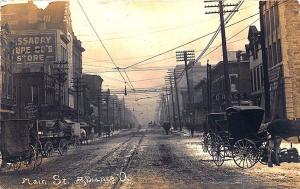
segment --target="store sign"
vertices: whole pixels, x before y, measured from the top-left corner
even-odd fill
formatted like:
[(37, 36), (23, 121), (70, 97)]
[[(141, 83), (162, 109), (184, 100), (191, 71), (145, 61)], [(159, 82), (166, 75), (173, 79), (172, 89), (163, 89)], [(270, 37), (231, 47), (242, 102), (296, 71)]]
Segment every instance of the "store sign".
[(35, 63), (54, 62), (56, 59), (55, 53), (56, 37), (55, 33), (37, 33), (39, 34), (35, 34), (17, 35), (15, 37), (15, 59), (18, 64), (27, 63)]

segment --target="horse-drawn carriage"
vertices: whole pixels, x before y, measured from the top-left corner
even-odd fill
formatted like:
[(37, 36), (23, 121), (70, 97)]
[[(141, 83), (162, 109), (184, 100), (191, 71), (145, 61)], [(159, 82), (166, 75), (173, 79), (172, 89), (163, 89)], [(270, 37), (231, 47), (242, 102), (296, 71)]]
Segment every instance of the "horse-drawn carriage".
[(0, 162), (1, 168), (6, 169), (10, 169), (17, 170), (22, 167), (27, 168), (34, 168), (40, 165), (42, 161), (42, 157), (40, 144), (36, 137), (36, 131), (32, 123), (28, 120), (7, 120), (1, 122), (0, 150)]
[(61, 155), (62, 155), (68, 151), (70, 145), (74, 144), (75, 148), (80, 142), (79, 141), (79, 137), (80, 133), (76, 130), (79, 130), (79, 124), (77, 125), (66, 122), (63, 122), (59, 120), (53, 121), (55, 120), (39, 120), (38, 123), (39, 139), (41, 143), (42, 147), (42, 151), (44, 156), (47, 157), (51, 156), (52, 152), (56, 151), (57, 152)]
[(207, 122), (207, 126), (204, 130), (203, 145), (203, 150), (211, 155), (215, 164), (220, 167), (224, 162), (226, 158), (232, 158), (237, 166), (241, 168), (251, 168), (258, 162), (263, 160), (266, 154), (267, 133), (263, 131), (260, 131), (260, 128), (264, 114), (264, 110), (262, 108), (254, 106), (237, 106), (228, 108), (224, 113), (213, 113), (208, 115)]

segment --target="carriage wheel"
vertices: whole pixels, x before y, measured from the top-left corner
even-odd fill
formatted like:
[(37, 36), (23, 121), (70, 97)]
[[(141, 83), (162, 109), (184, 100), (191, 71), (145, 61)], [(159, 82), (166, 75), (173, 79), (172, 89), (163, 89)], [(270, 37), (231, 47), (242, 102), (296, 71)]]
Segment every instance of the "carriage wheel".
[(26, 167), (30, 169), (34, 169), (35, 166), (37, 162), (36, 163), (37, 158), (37, 154), (38, 154), (35, 147), (31, 145), (30, 145), (28, 153), (26, 157), (25, 156), (25, 161), (23, 163), (25, 166)]
[(78, 138), (80, 137), (74, 137), (72, 144), (71, 144), (74, 148), (78, 148), (81, 143), (80, 139)]
[(254, 142), (250, 140), (246, 139), (241, 139), (234, 143), (233, 154), (232, 154), (234, 162), (237, 166), (244, 169), (246, 168), (250, 168), (254, 166), (257, 163), (258, 159), (259, 152)]
[(262, 142), (262, 143), (258, 150), (259, 151), (258, 160), (261, 164), (266, 165), (267, 165), (268, 161), (268, 145), (267, 147), (268, 143), (266, 141)]
[(35, 166), (40, 166), (42, 163), (42, 159), (44, 155), (43, 154), (43, 147), (41, 142), (39, 140), (38, 142), (35, 148), (36, 148), (36, 157)]
[(47, 141), (44, 145), (43, 150), (43, 155), (46, 157), (50, 157), (51, 156), (54, 149), (54, 147), (51, 141)]
[(19, 170), (21, 166), (21, 162), (17, 161), (16, 162), (10, 163), (6, 163), (5, 168), (9, 170), (10, 171), (18, 171)]
[(208, 146), (209, 138), (209, 134), (205, 134), (203, 137), (202, 148), (203, 152), (208, 152)]
[(214, 136), (213, 138), (212, 149), (211, 154), (212, 152), (212, 157), (214, 162), (217, 166), (221, 166), (224, 163), (225, 159), (225, 153), (226, 151), (224, 145), (220, 136)]
[(65, 139), (61, 139), (59, 142), (59, 146), (58, 150), (61, 156), (65, 154), (68, 150), (69, 146), (69, 142)]
[(208, 144), (207, 145), (207, 150), (208, 154), (212, 156), (212, 149), (213, 139), (213, 135), (209, 134), (208, 133), (207, 140)]

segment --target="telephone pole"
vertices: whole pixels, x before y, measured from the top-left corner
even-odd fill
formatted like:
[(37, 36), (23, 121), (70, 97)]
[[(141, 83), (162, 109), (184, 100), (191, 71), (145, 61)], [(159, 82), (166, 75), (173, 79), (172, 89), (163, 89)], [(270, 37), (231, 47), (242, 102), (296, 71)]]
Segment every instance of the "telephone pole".
[(209, 61), (207, 61), (207, 110), (208, 114), (211, 113), (212, 109), (212, 105), (211, 96), (212, 95), (211, 84), (212, 79), (211, 72), (211, 64), (210, 66)]
[(264, 12), (263, 8), (266, 2), (264, 1), (259, 1), (260, 20), (260, 28), (261, 32), (260, 33), (260, 37), (262, 53), (263, 66), (264, 92), (264, 98), (265, 118), (265, 122), (266, 122), (270, 121), (271, 117), (270, 98), (270, 85), (269, 81), (268, 62), (268, 58), (265, 39), (264, 17), (263, 12)]
[(106, 119), (106, 124), (109, 125), (109, 104), (110, 90), (109, 89), (107, 90), (106, 99), (107, 112)]
[(179, 123), (180, 131), (182, 131), (182, 124), (180, 112), (180, 108), (179, 101), (178, 92), (177, 81), (175, 69), (174, 70), (173, 74), (174, 80), (174, 85), (176, 98), (177, 106), (178, 121)]
[(101, 89), (100, 87), (99, 92), (97, 96), (97, 100), (98, 112), (98, 118), (99, 130), (99, 134), (102, 135), (102, 128), (101, 119), (102, 105), (101, 107), (102, 103), (102, 87)]
[(165, 89), (166, 93), (166, 98), (167, 112), (168, 120), (170, 124), (171, 122), (171, 117), (169, 104), (168, 91), (167, 85)]
[[(168, 81), (169, 81), (170, 87), (171, 96), (172, 104), (172, 108), (173, 122), (173, 126), (176, 131), (177, 129), (176, 121), (175, 112), (175, 106), (174, 99), (173, 90), (172, 75), (170, 75), (165, 78), (167, 82)], [(169, 71), (168, 73), (170, 74)]]
[(54, 63), (55, 67), (54, 68), (54, 74), (53, 74), (55, 79), (58, 83), (58, 97), (59, 115), (59, 119), (63, 119), (62, 101), (64, 98), (62, 96), (64, 84), (67, 80), (67, 73), (68, 67), (65, 66), (69, 64), (66, 62), (60, 62), (62, 61)]
[(119, 129), (121, 129), (122, 115), (121, 107), (121, 103), (118, 104), (119, 116), (119, 127), (118, 125)]
[[(205, 8), (219, 8), (219, 10), (218, 11), (214, 11), (206, 12), (206, 14), (219, 14), (220, 18), (221, 33), (222, 41), (223, 60), (224, 72), (225, 92), (226, 102), (226, 106), (229, 107), (231, 106), (231, 90), (229, 74), (228, 67), (228, 57), (227, 50), (226, 35), (224, 19), (224, 13), (231, 12), (236, 12), (239, 10), (224, 10), (224, 7), (235, 7), (239, 5), (237, 4), (224, 4), (223, 1), (219, 1), (218, 4), (219, 5), (205, 5)], [(203, 1), (206, 3), (217, 3), (217, 1), (209, 0), (207, 1)]]
[(115, 122), (115, 99), (112, 99), (112, 122), (113, 128), (112, 128), (114, 132)]
[(79, 101), (79, 96), (81, 96), (80, 94), (82, 91), (82, 78), (81, 78), (77, 76), (78, 77), (73, 78), (72, 84), (73, 82), (73, 88), (76, 90), (73, 92), (76, 92), (76, 102), (77, 104), (76, 103), (77, 117), (77, 121), (79, 124), (80, 120), (80, 116)]
[(193, 117), (193, 113), (192, 102), (191, 92), (189, 79), (188, 66), (188, 62), (196, 60), (195, 59), (195, 52), (192, 50), (188, 51), (177, 51), (176, 54), (176, 61), (184, 61), (185, 65), (185, 70), (187, 86), (188, 98), (188, 106), (187, 110), (188, 114), (189, 122), (191, 122), (191, 119), (194, 121), (192, 118)]
[(124, 110), (123, 114), (124, 112), (124, 120), (123, 121), (126, 127), (126, 110), (125, 97), (123, 95), (124, 108), (123, 106)]

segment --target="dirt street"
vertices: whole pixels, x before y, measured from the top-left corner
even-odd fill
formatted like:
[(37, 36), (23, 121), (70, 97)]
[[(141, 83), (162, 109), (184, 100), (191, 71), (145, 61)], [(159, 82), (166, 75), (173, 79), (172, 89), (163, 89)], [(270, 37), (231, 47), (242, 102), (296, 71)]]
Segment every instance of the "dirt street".
[(123, 131), (117, 135), (107, 139), (102, 139), (91, 144), (81, 146), (77, 149), (72, 149), (65, 155), (61, 157), (56, 154), (52, 157), (44, 160), (40, 167), (32, 171), (27, 170), (15, 171), (6, 171), (0, 173), (0, 188), (114, 188), (154, 188), (152, 189), (161, 188), (226, 188), (300, 188), (300, 164), (296, 163), (284, 163), (279, 167), (268, 168), (267, 166), (258, 164), (252, 168), (247, 170), (243, 170), (235, 166), (232, 160), (226, 161), (222, 167), (216, 167), (208, 154), (202, 152), (200, 143), (202, 138), (196, 136), (193, 138), (178, 132), (166, 136), (161, 128)]

